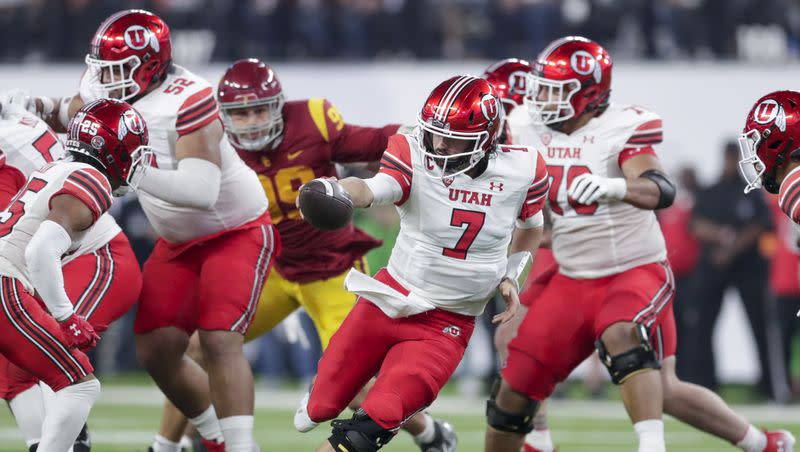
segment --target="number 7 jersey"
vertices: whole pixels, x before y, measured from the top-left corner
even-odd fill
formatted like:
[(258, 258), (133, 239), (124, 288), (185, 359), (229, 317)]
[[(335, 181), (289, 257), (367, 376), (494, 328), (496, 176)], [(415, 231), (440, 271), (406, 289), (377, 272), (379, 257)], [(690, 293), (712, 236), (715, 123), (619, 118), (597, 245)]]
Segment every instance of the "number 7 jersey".
[(398, 134), (390, 138), (388, 147), (382, 158), (380, 171), (393, 177), (403, 189), (403, 198), (397, 202), (401, 220), (400, 231), (389, 260), (388, 271), (403, 287), (441, 309), (466, 315), (476, 316), (482, 313), (486, 303), (495, 292), (506, 270), (508, 249), (515, 226), (542, 226), (541, 211), (544, 205), (549, 184), (544, 160), (535, 149), (521, 146), (499, 146), (484, 172), (474, 179), (462, 173), (446, 183), (441, 179), (427, 176), (417, 134)]
[(569, 135), (546, 127), (533, 124), (525, 107), (516, 108), (508, 118), (509, 131), (514, 143), (536, 147), (543, 152), (551, 180), (551, 187), (548, 198), (553, 225), (553, 252), (563, 274), (575, 278), (596, 278), (619, 273), (634, 267), (667, 259), (665, 243), (654, 211), (640, 209), (623, 202), (582, 205), (567, 196), (568, 187), (579, 174), (591, 173), (606, 178), (624, 177), (620, 166), (629, 158), (641, 154), (655, 154), (652, 146), (662, 141), (662, 121), (656, 114), (636, 106), (611, 104), (603, 114), (590, 120), (586, 125)]

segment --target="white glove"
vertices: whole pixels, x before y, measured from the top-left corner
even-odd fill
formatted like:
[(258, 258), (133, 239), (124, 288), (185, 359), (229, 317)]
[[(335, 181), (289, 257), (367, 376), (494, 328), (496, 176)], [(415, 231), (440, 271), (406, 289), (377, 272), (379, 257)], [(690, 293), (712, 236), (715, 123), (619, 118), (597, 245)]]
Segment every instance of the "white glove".
[(27, 91), (20, 89), (13, 89), (3, 92), (0, 96), (0, 110), (2, 110), (3, 117), (9, 117), (9, 115), (20, 116), (27, 112), (35, 113), (35, 103)]
[(606, 202), (619, 201), (624, 198), (627, 191), (627, 184), (625, 178), (605, 178), (594, 174), (584, 173), (575, 178), (569, 188), (568, 195), (580, 204), (589, 205), (599, 201)]

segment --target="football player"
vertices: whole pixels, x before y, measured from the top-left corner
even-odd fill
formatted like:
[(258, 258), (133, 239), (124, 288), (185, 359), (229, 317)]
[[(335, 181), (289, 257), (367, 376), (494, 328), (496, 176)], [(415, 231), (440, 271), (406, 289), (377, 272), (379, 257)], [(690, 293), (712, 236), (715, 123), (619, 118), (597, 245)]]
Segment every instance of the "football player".
[(740, 136), (739, 143), (742, 157), (740, 167), (747, 183), (745, 193), (762, 187), (770, 193), (779, 195), (778, 199), (780, 208), (793, 222), (800, 224), (800, 171), (797, 170), (800, 165), (800, 92), (785, 90), (769, 93), (758, 100), (748, 114), (743, 132)]
[[(62, 259), (65, 290), (76, 311), (97, 329), (109, 325), (128, 311), (137, 301), (141, 285), (141, 271), (127, 238), (111, 215), (105, 212), (85, 234), (79, 248)], [(33, 172), (47, 164), (65, 157), (64, 147), (50, 128), (36, 116), (20, 108), (9, 107), (0, 112), (0, 145), (2, 164), (0, 168), (0, 205), (7, 206)], [(43, 390), (47, 396), (52, 392), (48, 387), (39, 385), (36, 377), (0, 356), (0, 397), (7, 401), (29, 448), (34, 451), (40, 439), (46, 404), (43, 399)], [(90, 450), (90, 438), (84, 428), (74, 446), (76, 452)]]
[[(364, 254), (382, 243), (351, 225), (336, 231), (327, 232), (314, 228), (301, 218), (296, 203), (300, 186), (314, 178), (336, 176), (335, 163), (379, 162), (390, 136), (397, 132), (398, 124), (380, 128), (362, 127), (346, 123), (335, 106), (323, 98), (286, 101), (279, 79), (272, 68), (257, 59), (244, 59), (236, 62), (228, 68), (218, 84), (217, 95), (227, 139), (221, 146), (233, 147), (245, 163), (257, 173), (270, 203), (270, 214), (281, 236), (281, 251), (262, 291), (254, 319), (245, 340), (252, 340), (271, 330), (298, 307), (303, 307), (314, 322), (323, 350), (354, 304), (357, 297), (343, 288), (346, 272), (353, 267), (365, 272)], [(455, 443), (455, 436), (449, 424), (421, 412), (404, 424), (404, 429), (411, 433), (423, 451), (432, 450), (447, 451), (444, 444)], [(186, 421), (174, 407), (167, 405), (160, 435), (178, 443)], [(349, 406), (357, 410), (358, 399)]]
[[(332, 436), (318, 450), (372, 452), (386, 444), (406, 419), (432, 403), (461, 360), (476, 319), (490, 299), (499, 292), (506, 304), (506, 310), (493, 318), (496, 323), (511, 320), (518, 306), (517, 283), (521, 265), (535, 252), (542, 235), (542, 209), (549, 184), (544, 161), (534, 148), (502, 146), (498, 142), (504, 113), (494, 88), (485, 80), (470, 76), (455, 76), (443, 82), (432, 91), (419, 114), (417, 126), (412, 132), (391, 136), (378, 174), (371, 179), (346, 178), (339, 183), (357, 208), (395, 203), (401, 216), (400, 231), (387, 267), (371, 278), (352, 269), (345, 281), (347, 289), (361, 296), (326, 350), (318, 366), (319, 375), (295, 416), (295, 427), (306, 432), (321, 422), (336, 418), (365, 383), (377, 373), (377, 381), (351, 420), (333, 422)], [(324, 185), (338, 182), (322, 179)]]
[[(640, 450), (664, 450), (663, 431), (659, 408), (698, 428), (728, 440), (749, 452), (790, 450), (795, 439), (786, 431), (761, 432), (737, 415), (714, 392), (680, 381), (675, 374), (675, 327), (671, 307), (673, 279), (665, 260), (664, 241), (651, 209), (667, 207), (674, 197), (674, 184), (661, 170), (653, 148), (662, 140), (661, 118), (641, 107), (609, 104), (611, 59), (602, 47), (584, 38), (570, 37), (555, 41), (537, 58), (524, 108), (511, 115), (508, 122), (515, 142), (539, 146), (546, 151), (547, 167), (554, 178), (549, 197), (554, 224), (553, 243), (557, 266), (539, 281), (540, 290), (523, 292), (522, 299), (531, 315), (524, 316), (516, 337), (508, 344), (509, 364), (503, 372), (503, 386), (490, 403), (515, 416), (535, 408), (570, 371), (592, 352), (594, 342), (615, 383), (619, 384), (640, 440)], [(493, 450), (520, 451), (522, 435), (491, 419), (486, 439), (494, 442)], [(558, 305), (568, 299), (583, 311), (582, 317), (566, 318)], [(663, 397), (635, 397), (636, 387), (659, 389)], [(569, 338), (559, 334), (569, 322), (578, 322)], [(545, 324), (533, 325), (533, 319), (549, 318)], [(531, 431), (528, 422), (521, 431)]]
[[(149, 124), (151, 145), (156, 153), (153, 161), (139, 161), (133, 168), (136, 191), (145, 214), (160, 238), (143, 268), (143, 286), (135, 324), (137, 357), (164, 393), (187, 416), (203, 438), (209, 450), (252, 451), (253, 386), (251, 369), (241, 350), (258, 298), (277, 249), (277, 240), (267, 212), (267, 200), (255, 173), (243, 164), (231, 148), (219, 148), (224, 134), (213, 89), (205, 80), (172, 62), (169, 27), (157, 16), (144, 10), (126, 10), (113, 14), (101, 24), (91, 42), (79, 95), (62, 99), (34, 98), (35, 110), (54, 127), (60, 127), (82, 103), (106, 96), (131, 101)], [(205, 361), (206, 371), (184, 355), (192, 333), (198, 330)]]
[[(495, 87), (503, 105), (507, 118), (515, 108), (523, 106), (523, 101), (527, 91), (529, 75), (533, 72), (533, 68), (528, 61), (515, 58), (509, 58), (494, 63), (485, 69), (483, 77)], [(522, 292), (532, 290), (536, 293), (541, 289), (541, 283), (554, 269), (554, 260), (550, 245), (551, 228), (552, 224), (545, 209), (545, 227), (543, 239), (529, 273), (526, 284)], [(555, 450), (547, 423), (547, 404), (543, 402), (533, 419), (534, 430), (526, 436), (526, 452), (551, 452)], [(520, 312), (510, 321), (495, 330), (495, 336), (494, 340), (502, 367), (507, 357), (507, 344), (516, 334), (517, 329), (524, 316), (524, 312)], [(500, 139), (503, 144), (511, 144), (512, 138), (505, 123), (503, 130), (503, 134)], [(519, 309), (527, 311), (524, 305)]]
[(32, 172), (26, 183), (0, 214), (0, 316), (4, 333), (0, 341), (0, 353), (14, 365), (42, 381), (55, 391), (55, 396), (44, 417), (38, 451), (66, 451), (73, 445), (100, 391), (100, 384), (92, 373), (92, 367), (83, 351), (95, 345), (104, 326), (93, 327), (79, 312), (65, 286), (65, 275), (62, 271), (62, 257), (80, 249), (93, 226), (111, 205), (112, 193), (128, 184), (132, 159), (147, 155), (148, 131), (140, 115), (127, 104), (119, 101), (99, 100), (86, 105), (79, 111), (70, 125), (67, 144), (72, 160), (50, 163)]

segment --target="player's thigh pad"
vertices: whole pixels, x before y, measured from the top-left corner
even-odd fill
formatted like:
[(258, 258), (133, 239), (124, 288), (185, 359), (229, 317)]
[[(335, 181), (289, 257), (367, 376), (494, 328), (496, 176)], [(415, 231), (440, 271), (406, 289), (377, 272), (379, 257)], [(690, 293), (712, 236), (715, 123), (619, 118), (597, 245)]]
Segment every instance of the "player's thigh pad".
[(78, 382), (93, 370), (87, 356), (77, 349), (70, 349), (64, 344), (60, 329), (56, 321), (33, 296), (26, 292), (21, 283), (9, 277), (0, 277), (0, 330), (4, 331), (0, 338), (0, 351), (10, 362), (43, 381), (55, 391)]
[(399, 341), (390, 348), (381, 366), (375, 383), (362, 404), (362, 408), (381, 426), (388, 429), (393, 429), (398, 427), (416, 412), (430, 405), (452, 375), (462, 358), (474, 327), (474, 317), (457, 314), (437, 309), (405, 318), (397, 319), (398, 327)]
[(165, 242), (160, 239), (156, 244), (153, 251), (143, 266), (143, 282), (133, 330), (137, 334), (143, 334), (156, 329), (170, 326), (179, 328), (190, 334), (196, 329), (197, 297), (200, 272), (200, 256), (196, 246), (176, 256)]
[(516, 392), (526, 395), (532, 399), (541, 401), (549, 396), (557, 383), (565, 379), (569, 373), (594, 351), (593, 321), (595, 306), (593, 300), (598, 297), (602, 288), (602, 281), (571, 279), (559, 273), (552, 277), (530, 308), (519, 328), (517, 336), (510, 341), (508, 361), (502, 371), (502, 376)]
[(109, 325), (130, 310), (139, 298), (142, 285), (142, 274), (135, 256), (126, 236), (121, 232), (106, 245), (91, 253), (79, 257), (71, 261), (63, 267), (64, 280), (66, 292), (75, 305), (76, 313), (84, 317), (94, 325)]
[(205, 246), (199, 285), (198, 303), (199, 307), (197, 328), (207, 330), (222, 330), (233, 331), (245, 335), (253, 319), (261, 292), (273, 261), (276, 242), (274, 226), (267, 224), (262, 224), (256, 227), (227, 233), (213, 240)]
[(642, 265), (615, 275), (608, 286), (596, 319), (595, 332), (596, 340), (612, 324), (620, 322), (628, 322), (642, 324), (652, 331), (659, 325), (663, 319), (668, 317), (675, 292), (674, 276), (667, 262)]

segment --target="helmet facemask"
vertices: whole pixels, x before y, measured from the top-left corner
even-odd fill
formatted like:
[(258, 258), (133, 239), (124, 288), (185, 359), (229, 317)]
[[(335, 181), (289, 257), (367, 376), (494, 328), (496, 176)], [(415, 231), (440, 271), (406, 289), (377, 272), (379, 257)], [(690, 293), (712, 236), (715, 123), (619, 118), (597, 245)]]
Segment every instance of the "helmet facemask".
[[(421, 117), (417, 119), (420, 129), (420, 140), (422, 144), (425, 174), (432, 178), (444, 180), (467, 172), (472, 169), (482, 161), (486, 154), (485, 147), (489, 138), (488, 132), (456, 132), (448, 130), (441, 126), (434, 124), (439, 121), (425, 122)], [(433, 140), (432, 135), (437, 135), (447, 138), (471, 142), (473, 146), (468, 146), (466, 151), (448, 155), (437, 153), (433, 146)]]
[(533, 122), (540, 125), (550, 125), (563, 122), (575, 116), (575, 110), (570, 99), (581, 89), (581, 83), (576, 79), (562, 80), (552, 80), (533, 74), (528, 74), (527, 92), (524, 98), (524, 103), (528, 109)]
[[(89, 87), (96, 99), (103, 98), (112, 98), (125, 101), (133, 98), (140, 93), (141, 89), (140, 85), (134, 80), (134, 74), (141, 64), (139, 57), (133, 55), (123, 59), (114, 61), (102, 60), (90, 54), (84, 58), (90, 75), (89, 82)], [(108, 76), (109, 81), (103, 81), (103, 77), (104, 71)]]
[[(281, 94), (270, 98), (253, 101), (231, 102), (221, 103), (221, 115), (227, 136), (231, 143), (237, 147), (249, 151), (262, 151), (282, 135), (284, 123), (282, 114), (282, 110), (285, 102), (285, 97)], [(240, 126), (235, 124), (233, 110), (250, 109), (257, 107), (266, 107), (268, 112), (268, 120), (262, 123)]]
[(740, 134), (738, 141), (741, 157), (739, 162), (739, 166), (742, 176), (747, 184), (744, 190), (745, 194), (762, 187), (762, 181), (766, 168), (763, 162), (757, 154), (757, 150), (761, 140), (761, 136), (758, 130), (754, 129), (747, 132)]

